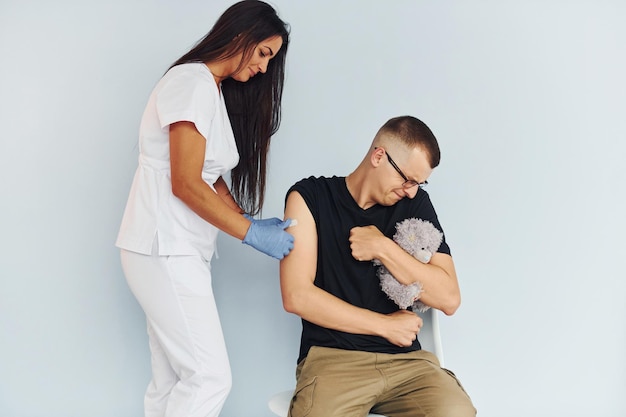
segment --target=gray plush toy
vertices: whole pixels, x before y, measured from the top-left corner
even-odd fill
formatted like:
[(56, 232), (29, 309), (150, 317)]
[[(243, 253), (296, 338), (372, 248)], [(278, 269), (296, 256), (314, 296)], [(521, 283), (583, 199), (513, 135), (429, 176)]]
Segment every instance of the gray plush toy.
[[(410, 218), (396, 224), (396, 232), (392, 239), (404, 250), (423, 263), (428, 263), (434, 253), (438, 250), (443, 238), (443, 234), (431, 223), (427, 221), (415, 218)], [(385, 294), (403, 310), (412, 305), (412, 310), (422, 312), (426, 311), (430, 308), (418, 300), (422, 291), (422, 285), (418, 282), (408, 285), (404, 285), (397, 281), (381, 262), (374, 259), (374, 263), (379, 266), (378, 273), (381, 287)]]

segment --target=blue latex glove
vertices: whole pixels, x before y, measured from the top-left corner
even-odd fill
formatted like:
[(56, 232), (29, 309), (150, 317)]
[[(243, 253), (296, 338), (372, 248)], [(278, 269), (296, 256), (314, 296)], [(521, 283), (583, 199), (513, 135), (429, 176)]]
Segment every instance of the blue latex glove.
[(243, 216), (247, 219), (254, 223), (257, 223), (265, 226), (268, 225), (273, 225), (275, 226), (280, 224), (284, 221), (276, 217), (265, 219), (255, 219), (251, 216), (249, 214), (245, 213)]
[(293, 247), (294, 237), (284, 230), (291, 224), (291, 219), (280, 221), (276, 224), (275, 219), (267, 219), (265, 220), (253, 220), (244, 238), (242, 243), (249, 245), (263, 253), (280, 260), (290, 252)]

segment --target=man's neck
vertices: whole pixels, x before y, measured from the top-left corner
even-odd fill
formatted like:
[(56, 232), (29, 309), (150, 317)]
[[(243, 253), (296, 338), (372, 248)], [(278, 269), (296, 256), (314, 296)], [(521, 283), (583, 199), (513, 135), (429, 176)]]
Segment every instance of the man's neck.
[(364, 178), (360, 175), (357, 170), (346, 176), (345, 179), (346, 186), (348, 191), (358, 206), (365, 210), (375, 205), (377, 203), (371, 199), (367, 190), (366, 182)]

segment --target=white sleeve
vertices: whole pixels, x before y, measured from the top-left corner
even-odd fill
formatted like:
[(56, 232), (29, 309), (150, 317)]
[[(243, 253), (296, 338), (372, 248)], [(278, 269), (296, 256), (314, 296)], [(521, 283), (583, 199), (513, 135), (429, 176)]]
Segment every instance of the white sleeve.
[(191, 72), (185, 72), (174, 76), (164, 83), (156, 98), (156, 108), (161, 129), (173, 123), (183, 121), (193, 122), (200, 133), (207, 139), (209, 135), (211, 123), (216, 112), (217, 99), (216, 101), (217, 88), (208, 84), (206, 80)]

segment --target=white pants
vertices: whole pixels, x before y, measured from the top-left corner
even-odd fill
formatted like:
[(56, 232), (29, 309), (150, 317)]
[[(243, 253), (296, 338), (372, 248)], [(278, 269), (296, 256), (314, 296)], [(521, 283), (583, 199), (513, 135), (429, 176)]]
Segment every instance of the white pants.
[(152, 365), (152, 380), (147, 388), (144, 404), (146, 417), (217, 417), (231, 389), (231, 372), (222, 331), (212, 290), (210, 263), (199, 256), (171, 256), (145, 255), (123, 250), (121, 254), (122, 265), (129, 287), (146, 314)]

